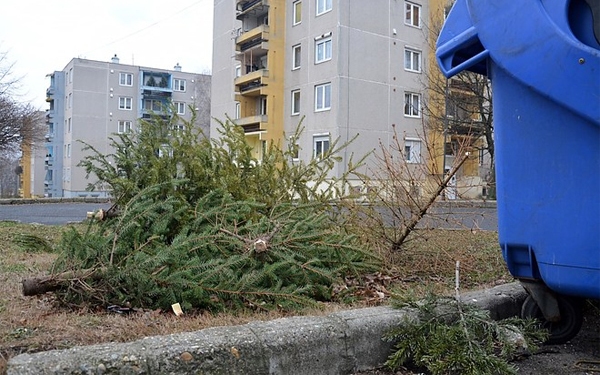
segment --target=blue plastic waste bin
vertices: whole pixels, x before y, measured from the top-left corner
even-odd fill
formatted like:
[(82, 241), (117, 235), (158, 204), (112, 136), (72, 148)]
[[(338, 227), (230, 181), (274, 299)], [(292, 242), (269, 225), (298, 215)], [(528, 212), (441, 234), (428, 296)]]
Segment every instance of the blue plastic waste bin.
[(522, 282), (530, 296), (523, 306), (523, 315), (542, 317), (550, 328), (553, 342), (564, 342), (576, 335), (582, 325), (578, 298), (600, 299), (600, 0), (457, 0), (450, 12), (438, 39), (436, 55), (442, 71), (447, 78), (466, 70), (488, 75), (492, 86), (499, 239), (504, 258), (511, 273)]

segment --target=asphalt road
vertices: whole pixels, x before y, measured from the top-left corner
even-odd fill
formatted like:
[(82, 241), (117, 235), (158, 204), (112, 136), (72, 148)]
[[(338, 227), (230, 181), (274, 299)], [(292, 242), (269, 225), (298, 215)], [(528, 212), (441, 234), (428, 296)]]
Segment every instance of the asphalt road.
[(4, 204), (0, 205), (0, 221), (15, 221), (25, 223), (35, 223), (47, 225), (62, 225), (73, 222), (80, 222), (86, 219), (87, 212), (91, 212), (101, 209), (107, 209), (112, 205), (109, 203), (35, 203), (31, 204)]
[[(112, 205), (109, 203), (60, 203), (6, 204), (0, 204), (0, 221), (16, 221), (24, 223), (37, 223), (47, 225), (61, 225), (72, 222), (80, 222), (85, 219), (87, 213), (101, 209), (107, 209)], [(467, 206), (460, 205), (441, 204), (432, 208), (429, 213), (418, 226), (422, 228), (469, 229), (472, 230), (498, 230), (496, 207), (487, 207), (475, 204)]]

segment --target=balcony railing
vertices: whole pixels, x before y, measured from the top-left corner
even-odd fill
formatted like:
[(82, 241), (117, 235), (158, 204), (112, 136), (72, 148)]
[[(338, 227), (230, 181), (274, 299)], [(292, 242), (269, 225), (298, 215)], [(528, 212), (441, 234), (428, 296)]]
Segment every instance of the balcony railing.
[(245, 117), (235, 120), (235, 123), (243, 128), (246, 134), (266, 131), (266, 124), (268, 121), (268, 115), (256, 115), (254, 116), (249, 116)]
[(449, 118), (447, 130), (448, 134), (456, 135), (477, 137), (482, 136), (485, 131), (485, 127), (483, 122), (475, 120), (470, 119), (466, 119), (462, 120), (461, 119)]
[(236, 38), (236, 50), (242, 52), (254, 47), (262, 44), (264, 49), (268, 49), (268, 45), (266, 43), (269, 39), (269, 25), (261, 25), (246, 32), (245, 32)]
[(234, 82), (237, 91), (243, 94), (247, 94), (251, 91), (259, 91), (260, 88), (267, 85), (268, 81), (269, 73), (267, 69), (260, 69), (236, 78)]
[(241, 19), (248, 15), (257, 16), (261, 16), (268, 12), (269, 2), (268, 0), (238, 0), (236, 4), (237, 14), (237, 19)]

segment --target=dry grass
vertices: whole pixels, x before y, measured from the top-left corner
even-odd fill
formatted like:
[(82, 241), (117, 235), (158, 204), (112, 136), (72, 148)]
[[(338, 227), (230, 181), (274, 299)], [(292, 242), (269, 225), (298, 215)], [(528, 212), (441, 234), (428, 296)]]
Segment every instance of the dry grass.
[[(0, 222), (0, 283), (4, 286), (0, 290), (0, 374), (4, 373), (7, 359), (23, 352), (32, 352), (105, 342), (121, 342), (134, 340), (143, 337), (197, 330), (213, 326), (234, 325), (259, 320), (268, 320), (286, 316), (281, 312), (248, 312), (235, 315), (229, 314), (213, 315), (201, 312), (177, 317), (170, 312), (156, 311), (147, 311), (126, 315), (111, 313), (106, 311), (70, 310), (60, 306), (52, 294), (24, 298), (21, 292), (21, 279), (42, 275), (48, 270), (56, 255), (43, 252), (27, 252), (13, 242), (20, 234), (34, 234), (56, 242), (63, 228), (57, 227)], [(426, 230), (416, 234), (401, 253), (383, 254), (387, 268), (380, 276), (371, 278), (371, 282), (385, 282), (384, 290), (411, 291), (418, 294), (431, 290), (441, 293), (451, 292), (454, 287), (454, 271), (456, 259), (461, 261), (461, 286), (466, 290), (511, 281), (497, 246), (497, 234), (493, 232)], [(328, 304), (319, 310), (313, 309), (298, 312), (295, 314), (312, 315), (323, 314), (342, 309), (384, 302), (386, 298), (374, 299), (370, 293), (357, 293), (352, 305)]]

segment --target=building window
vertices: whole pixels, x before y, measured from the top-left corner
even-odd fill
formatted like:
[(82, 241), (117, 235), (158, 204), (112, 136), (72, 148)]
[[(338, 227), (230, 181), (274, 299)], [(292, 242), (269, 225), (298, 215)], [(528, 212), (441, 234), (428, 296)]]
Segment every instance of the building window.
[(318, 63), (326, 61), (331, 60), (332, 56), (332, 41), (330, 37), (323, 39), (317, 40), (315, 43), (315, 63)]
[(162, 110), (162, 104), (160, 100), (145, 99), (144, 102), (144, 110), (149, 111), (153, 111), (157, 112)]
[(297, 142), (298, 139), (295, 137), (289, 137), (288, 142), (288, 148), (289, 154), (291, 157), (293, 161), (297, 161), (299, 158), (299, 154), (300, 146)]
[(292, 69), (296, 69), (300, 68), (301, 64), (301, 45), (296, 45), (292, 47), (292, 58), (293, 60), (292, 65)]
[(329, 149), (330, 145), (330, 142), (329, 135), (324, 135), (326, 136), (315, 136), (313, 139), (313, 154), (314, 158), (319, 158), (326, 154)]
[(69, 83), (72, 83), (73, 81), (73, 68), (70, 68), (68, 76), (69, 78)]
[(265, 96), (261, 96), (259, 99), (258, 105), (259, 105), (258, 111), (260, 115), (267, 115), (267, 97)]
[(416, 50), (405, 48), (404, 59), (405, 59), (404, 64), (405, 70), (413, 72), (421, 72), (421, 52)]
[(72, 118), (68, 118), (68, 125), (67, 130), (68, 128), (67, 132), (70, 133), (71, 133), (72, 129)]
[(295, 1), (293, 4), (293, 25), (296, 25), (302, 22), (302, 1)]
[(71, 144), (67, 144), (67, 148), (66, 152), (67, 158), (71, 158)]
[(240, 73), (242, 72), (241, 69), (241, 65), (237, 65), (235, 68), (235, 78), (239, 77), (243, 74)]
[(405, 24), (416, 27), (421, 27), (420, 16), (421, 6), (410, 2), (405, 2)]
[(183, 102), (175, 102), (176, 112), (177, 110), (177, 115), (185, 115), (186, 111), (186, 104)]
[(238, 101), (236, 101), (235, 104), (235, 112), (234, 119), (240, 119), (241, 117), (241, 103)]
[(132, 130), (132, 121), (128, 121), (120, 120), (118, 122), (118, 133), (121, 134), (126, 133), (130, 133)]
[(485, 149), (481, 148), (478, 151), (478, 162), (480, 166), (484, 165), (485, 159)]
[(420, 104), (421, 98), (420, 94), (414, 93), (405, 93), (404, 114), (410, 117), (420, 117)]
[(73, 98), (72, 93), (69, 93), (68, 96), (68, 108), (72, 108), (73, 104)]
[(331, 107), (331, 86), (330, 82), (325, 84), (315, 86), (315, 111), (320, 111), (329, 110)]
[(133, 75), (134, 74), (121, 72), (120, 74), (119, 72), (119, 85), (124, 86), (133, 86)]
[(316, 0), (317, 4), (316, 11), (316, 16), (320, 15), (329, 11), (331, 11), (332, 7), (332, 0)]
[(421, 141), (418, 139), (411, 139), (407, 138), (405, 141), (405, 148), (404, 146), (406, 162), (409, 163), (420, 163), (421, 157)]
[(132, 110), (132, 98), (130, 97), (119, 97), (119, 109), (124, 110)]
[(292, 91), (292, 99), (291, 103), (292, 103), (291, 111), (291, 115), (299, 115), (300, 111), (300, 90), (296, 90)]
[(173, 79), (173, 89), (174, 91), (178, 91), (185, 92), (186, 90), (186, 80), (182, 79)]

